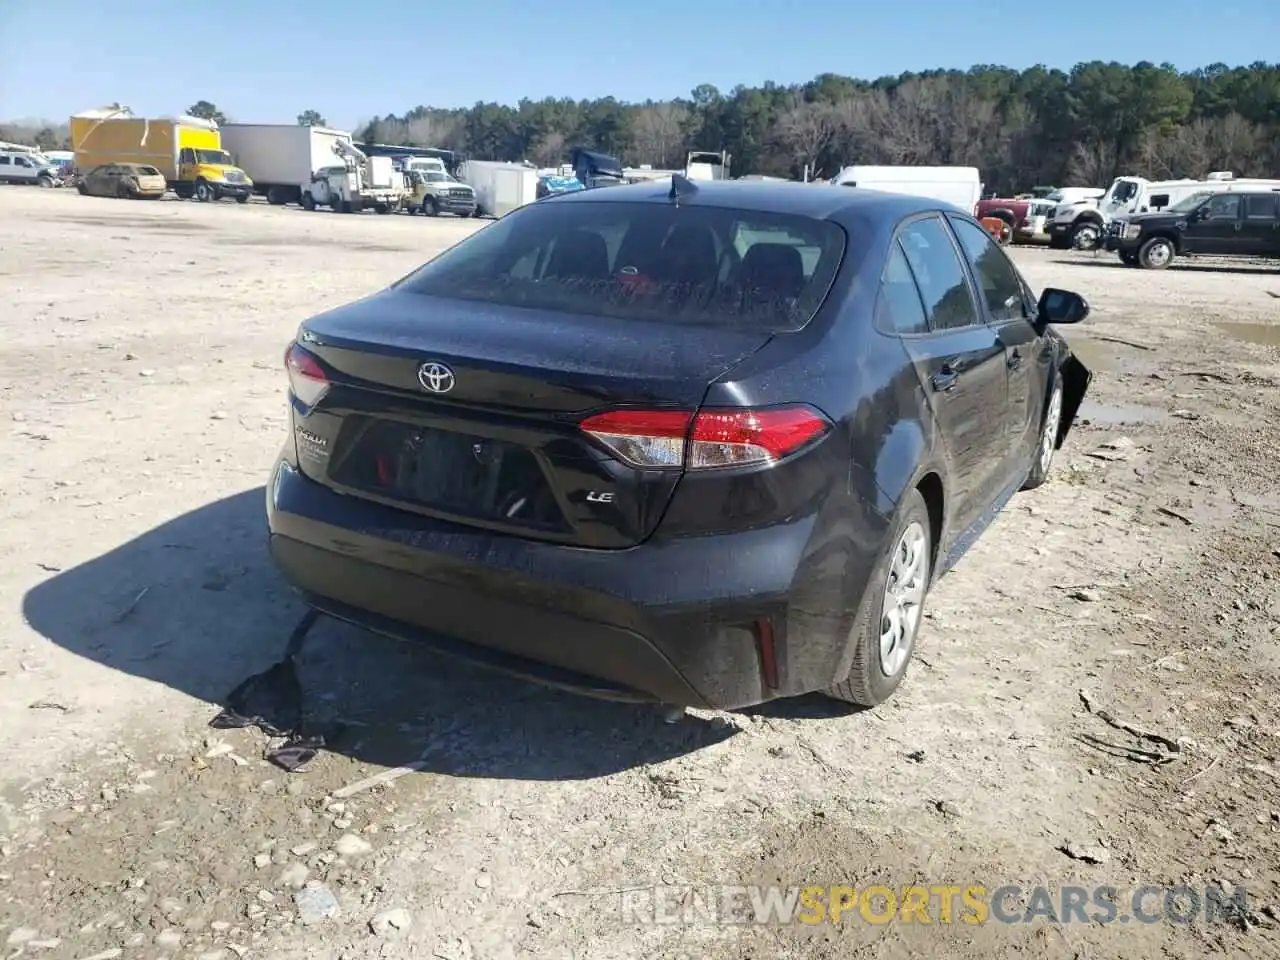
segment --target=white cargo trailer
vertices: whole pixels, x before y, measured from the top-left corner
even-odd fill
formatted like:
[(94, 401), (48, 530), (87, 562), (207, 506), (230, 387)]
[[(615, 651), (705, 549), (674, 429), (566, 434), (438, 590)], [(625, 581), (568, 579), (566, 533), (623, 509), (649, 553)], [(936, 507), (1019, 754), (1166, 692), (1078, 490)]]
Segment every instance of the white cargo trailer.
[(314, 173), (327, 167), (342, 166), (345, 161), (334, 151), (333, 144), (339, 140), (351, 143), (351, 134), (339, 130), (290, 124), (265, 124), (227, 123), (221, 127), (222, 145), (254, 182), (254, 192), (266, 196), (270, 204), (301, 203), (303, 189), (311, 182)]
[(474, 189), (476, 197), (476, 216), (500, 217), (537, 199), (538, 174), (536, 169), (521, 164), (501, 162), (468, 160), (460, 167), (459, 178)]

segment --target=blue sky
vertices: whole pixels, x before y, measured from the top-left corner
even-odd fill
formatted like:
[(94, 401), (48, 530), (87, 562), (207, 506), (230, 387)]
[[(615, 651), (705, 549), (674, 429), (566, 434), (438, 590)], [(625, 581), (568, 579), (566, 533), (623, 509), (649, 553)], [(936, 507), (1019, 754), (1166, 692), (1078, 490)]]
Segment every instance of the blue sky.
[(333, 0), (217, 0), (213, 4), (130, 0), (117, 4), (74, 0), (0, 0), (0, 119), (38, 117), (61, 121), (73, 112), (118, 100), (149, 116), (177, 113), (199, 99), (209, 99), (235, 120), (290, 123), (302, 109), (317, 108), (334, 126), (349, 127), (376, 114), (399, 113), (416, 105), (468, 106), (481, 99), (512, 103), (522, 97), (612, 95), (628, 101), (683, 95), (704, 81), (728, 90), (737, 83), (798, 82), (827, 71), (865, 77), (991, 61), (1019, 68), (1039, 62), (1066, 69), (1081, 59), (1169, 61), (1184, 69), (1220, 61), (1235, 65), (1276, 59), (1280, 34), (1280, 0), (1168, 0), (1157, 6), (1086, 0), (1067, 4), (940, 0), (873, 4), (868, 0), (638, 0), (632, 3), (596, 2), (594, 12), (577, 19), (573, 12), (589, 5), (572, 0), (376, 3)]

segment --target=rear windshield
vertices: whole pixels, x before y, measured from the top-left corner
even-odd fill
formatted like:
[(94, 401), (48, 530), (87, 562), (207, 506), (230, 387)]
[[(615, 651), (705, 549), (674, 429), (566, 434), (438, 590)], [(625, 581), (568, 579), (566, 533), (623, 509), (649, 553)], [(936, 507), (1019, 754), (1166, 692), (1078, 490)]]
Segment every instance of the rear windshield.
[(800, 329), (814, 316), (830, 289), (845, 249), (845, 232), (834, 223), (800, 216), (735, 209), (624, 202), (552, 202), (526, 206), (457, 244), (396, 285), (399, 289), (440, 297), (618, 318), (774, 332)]

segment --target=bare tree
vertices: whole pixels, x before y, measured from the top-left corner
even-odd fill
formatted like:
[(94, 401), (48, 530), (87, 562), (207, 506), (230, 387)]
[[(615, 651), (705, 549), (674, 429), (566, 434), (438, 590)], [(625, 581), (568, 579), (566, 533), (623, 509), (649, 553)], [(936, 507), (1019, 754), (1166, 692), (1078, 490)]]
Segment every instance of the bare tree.
[(408, 125), (402, 120), (376, 120), (369, 125), (371, 141), (376, 143), (397, 144), (405, 144), (408, 136)]
[(780, 114), (774, 128), (774, 137), (780, 148), (788, 150), (798, 166), (803, 167), (816, 164), (820, 155), (831, 143), (839, 128), (837, 115), (829, 104), (805, 102), (797, 97), (790, 106)]
[(530, 151), (530, 159), (536, 164), (543, 167), (556, 166), (564, 161), (566, 139), (564, 134), (556, 131), (551, 131), (544, 134), (535, 142)]
[(662, 103), (643, 107), (636, 111), (631, 120), (630, 130), (635, 150), (642, 162), (654, 163), (660, 168), (664, 168), (680, 159), (684, 146), (685, 131), (689, 118), (689, 111), (684, 105), (675, 103)]
[(1076, 143), (1067, 166), (1068, 176), (1075, 182), (1090, 184), (1108, 184), (1115, 177), (1119, 162), (1116, 150), (1111, 142), (1093, 140)]
[(454, 118), (428, 114), (411, 120), (406, 124), (405, 143), (413, 146), (436, 147), (452, 146), (456, 144), (462, 125)]
[(941, 100), (937, 86), (925, 80), (913, 79), (897, 87), (889, 97), (888, 108), (883, 115), (884, 128), (882, 132), (886, 150), (891, 156), (890, 163), (923, 164), (936, 163), (940, 150), (941, 116), (946, 106)]
[(966, 85), (956, 88), (954, 84), (938, 91), (937, 101), (940, 108), (934, 121), (939, 131), (939, 159), (945, 164), (982, 167), (989, 163), (1001, 131), (995, 103), (988, 99), (976, 96)]
[(841, 166), (858, 163), (873, 164), (896, 162), (896, 153), (886, 144), (886, 132), (889, 126), (888, 116), (891, 106), (888, 96), (882, 91), (872, 91), (852, 96), (836, 104), (831, 110), (836, 129), (833, 135), (832, 148), (839, 158), (837, 162)]

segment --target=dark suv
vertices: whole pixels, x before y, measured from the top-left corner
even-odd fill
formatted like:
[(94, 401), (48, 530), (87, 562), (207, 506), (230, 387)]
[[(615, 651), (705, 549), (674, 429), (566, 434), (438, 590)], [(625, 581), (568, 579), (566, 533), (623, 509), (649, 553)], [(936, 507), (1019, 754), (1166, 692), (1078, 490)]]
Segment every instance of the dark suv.
[(1159, 212), (1126, 216), (1112, 221), (1105, 243), (1106, 250), (1117, 252), (1124, 264), (1151, 269), (1164, 269), (1178, 256), (1192, 254), (1223, 256), (1280, 257), (1280, 190), (1263, 192), (1196, 193)]

